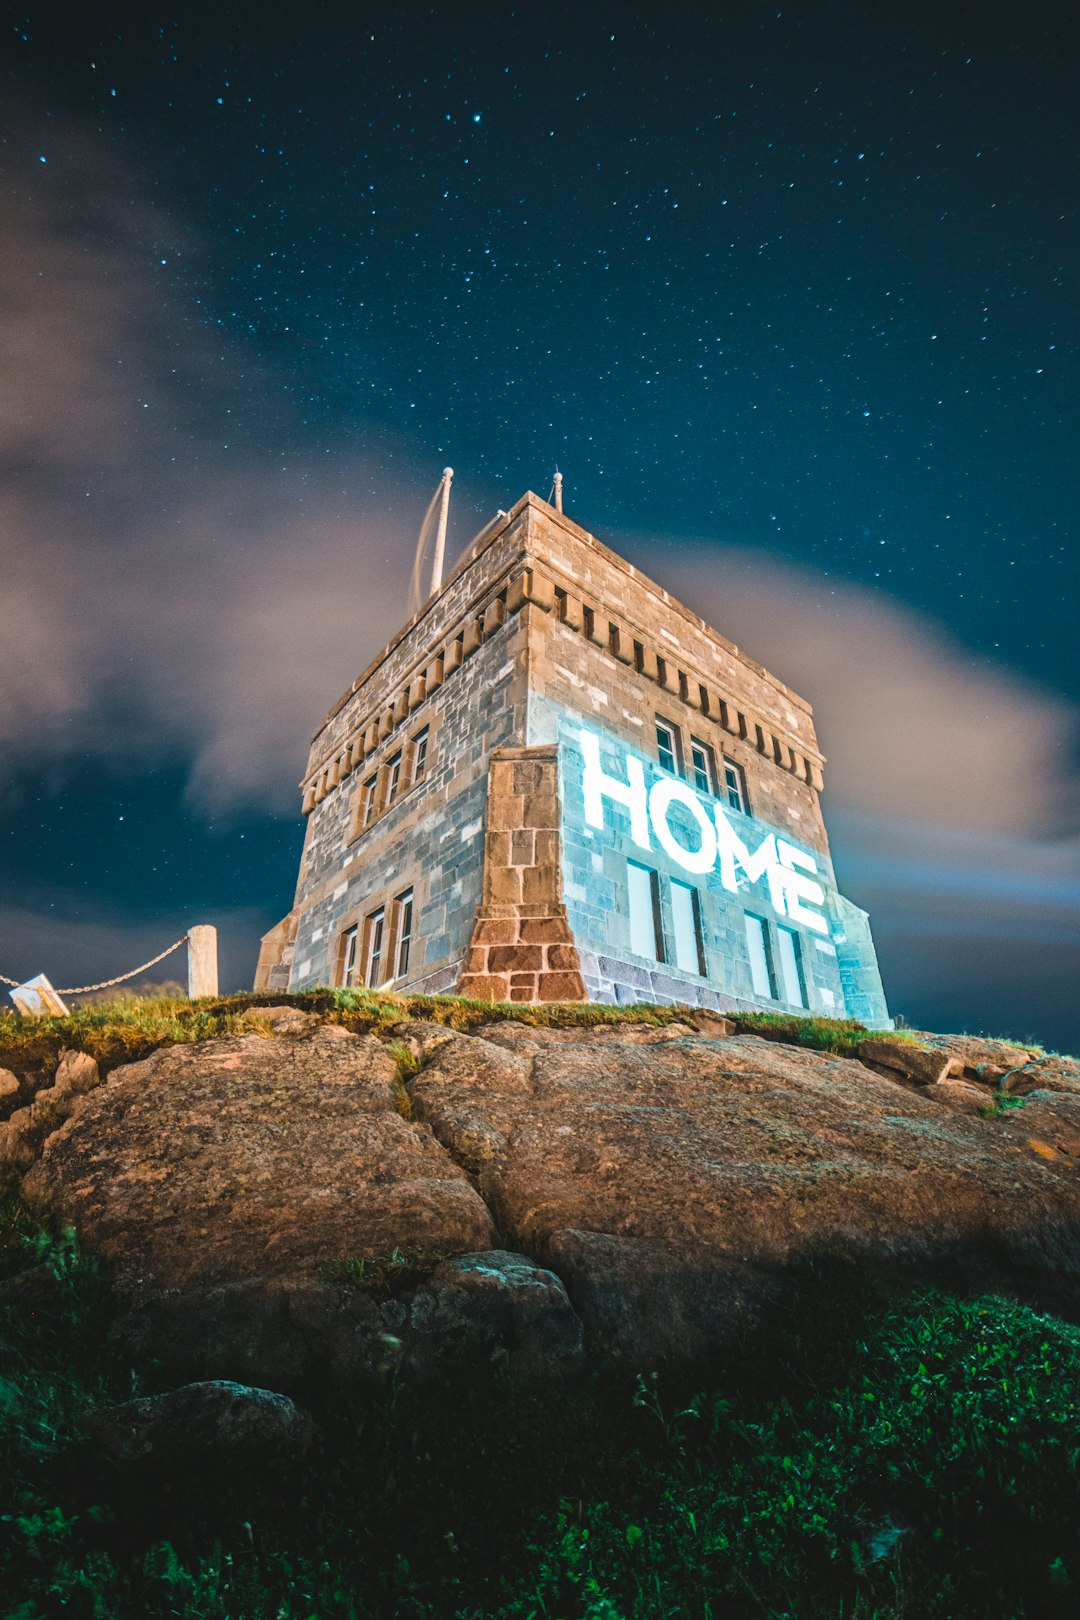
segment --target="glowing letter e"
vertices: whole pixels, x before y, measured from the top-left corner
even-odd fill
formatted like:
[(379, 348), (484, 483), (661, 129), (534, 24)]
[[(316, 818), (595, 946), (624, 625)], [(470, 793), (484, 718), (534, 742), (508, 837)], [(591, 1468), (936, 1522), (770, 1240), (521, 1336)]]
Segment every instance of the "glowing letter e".
[(601, 766), (599, 740), (595, 734), (582, 730), (579, 734), (584, 765), (583, 788), (585, 821), (592, 827), (602, 830), (604, 826), (604, 812), (603, 801), (605, 797), (622, 806), (629, 813), (631, 838), (641, 849), (649, 850), (650, 845), (646, 789), (643, 762), (631, 754), (626, 755), (627, 782), (623, 782), (605, 772)]

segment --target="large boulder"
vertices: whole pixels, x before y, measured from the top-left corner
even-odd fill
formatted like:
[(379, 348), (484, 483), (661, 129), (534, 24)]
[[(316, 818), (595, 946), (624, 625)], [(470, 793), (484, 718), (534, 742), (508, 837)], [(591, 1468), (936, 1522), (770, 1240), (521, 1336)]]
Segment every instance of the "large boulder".
[(96, 1410), (86, 1418), (86, 1429), (97, 1451), (116, 1463), (170, 1468), (179, 1464), (199, 1463), (243, 1469), (256, 1465), (269, 1466), (300, 1460), (311, 1447), (319, 1432), (310, 1415), (281, 1394), (224, 1381), (195, 1383), (158, 1395)]
[(450, 1365), (487, 1365), (504, 1370), (521, 1385), (576, 1371), (583, 1354), (583, 1329), (559, 1277), (519, 1253), (487, 1251), (448, 1258), (396, 1313), (392, 1305), (383, 1306), (383, 1317), (403, 1334), (408, 1367), (415, 1375), (431, 1377)]
[[(1076, 1064), (1022, 1051), (1035, 1090), (1025, 1099), (985, 1075), (1006, 1057), (998, 1049), (936, 1050), (923, 1078), (753, 1036), (694, 1032), (689, 1025), (550, 1029), (507, 1024), (468, 1036), (418, 1021), (403, 1021), (387, 1047), (333, 1025), (294, 1035), (250, 1034), (166, 1050), (114, 1074), (49, 1141), (24, 1186), (59, 1203), (87, 1246), (107, 1259), (127, 1312), (116, 1333), (128, 1352), (161, 1360), (175, 1377), (236, 1378), (286, 1389), (346, 1388), (393, 1371), (422, 1380), (460, 1363), (528, 1378), (571, 1369), (580, 1354), (581, 1324), (595, 1351), (632, 1367), (700, 1363), (735, 1349), (771, 1312), (789, 1310), (803, 1279), (828, 1273), (1002, 1290), (1080, 1320), (1080, 1102)], [(332, 1263), (379, 1256), (373, 1269)]]
[(784, 1302), (800, 1271), (838, 1258), (883, 1275), (937, 1276), (960, 1286), (1013, 1290), (1073, 1315), (1080, 1313), (1080, 1179), (1066, 1149), (1045, 1152), (1022, 1118), (994, 1117), (992, 1088), (985, 1088), (986, 1109), (973, 1108), (977, 1093), (931, 1082), (918, 1090), (845, 1059), (743, 1035), (717, 1040), (690, 1033), (646, 1044), (564, 1039), (533, 1028), (526, 1037), (457, 1037), (441, 1045), (409, 1085), (414, 1111), (473, 1175), (503, 1237), (559, 1274), (596, 1344), (633, 1365), (703, 1360)]
[(23, 1183), (26, 1191), (58, 1205), (88, 1246), (107, 1261), (120, 1292), (135, 1301), (170, 1291), (190, 1292), (240, 1280), (315, 1271), (323, 1263), (390, 1251), (396, 1246), (466, 1251), (495, 1246), (490, 1214), (466, 1175), (423, 1126), (404, 1117), (397, 1066), (378, 1041), (328, 1026), (309, 1039), (245, 1035), (164, 1048), (141, 1062), (113, 1070), (107, 1085), (88, 1096), (75, 1116), (48, 1141), (43, 1156)]

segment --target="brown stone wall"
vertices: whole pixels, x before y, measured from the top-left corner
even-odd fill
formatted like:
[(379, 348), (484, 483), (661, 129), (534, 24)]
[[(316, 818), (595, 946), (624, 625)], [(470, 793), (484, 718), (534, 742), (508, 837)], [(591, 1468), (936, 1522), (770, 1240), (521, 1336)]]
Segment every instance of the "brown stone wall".
[(483, 898), (458, 987), (460, 995), (500, 1001), (543, 1002), (587, 999), (580, 963), (562, 901), (557, 752), (555, 745), (530, 748), (501, 748), (491, 755), (486, 822)]

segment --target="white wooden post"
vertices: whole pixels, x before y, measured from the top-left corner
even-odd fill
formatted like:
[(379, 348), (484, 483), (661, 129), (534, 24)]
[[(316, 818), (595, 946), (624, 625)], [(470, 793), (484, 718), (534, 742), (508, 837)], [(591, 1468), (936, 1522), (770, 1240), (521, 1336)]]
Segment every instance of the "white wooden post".
[(218, 995), (217, 929), (209, 925), (196, 925), (188, 931), (188, 994), (190, 999)]

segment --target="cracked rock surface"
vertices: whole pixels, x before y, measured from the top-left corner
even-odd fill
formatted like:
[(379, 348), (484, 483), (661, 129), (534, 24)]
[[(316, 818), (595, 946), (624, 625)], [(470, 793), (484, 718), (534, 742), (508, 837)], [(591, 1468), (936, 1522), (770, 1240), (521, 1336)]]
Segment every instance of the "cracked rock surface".
[(423, 1126), (401, 1117), (396, 1064), (378, 1041), (327, 1025), (309, 1038), (248, 1035), (164, 1048), (141, 1062), (118, 1068), (49, 1142), (23, 1187), (58, 1202), (73, 1220), (83, 1242), (107, 1261), (121, 1293), (129, 1296), (206, 1287), (251, 1277), (316, 1270), (321, 1263), (408, 1246), (474, 1250), (492, 1246), (493, 1230), (487, 1209), (466, 1175)]
[[(755, 1036), (696, 1032), (687, 1025), (535, 1028), (507, 1022), (467, 1036), (414, 1019), (391, 1032), (400, 1064), (378, 1040), (328, 1025), (168, 1048), (114, 1073), (49, 1140), (24, 1186), (57, 1200), (74, 1220), (84, 1243), (107, 1259), (129, 1309), (129, 1338), (155, 1354), (170, 1346), (188, 1376), (233, 1377), (294, 1387), (315, 1371), (342, 1385), (396, 1368), (424, 1378), (445, 1358), (534, 1372), (576, 1364), (584, 1333), (598, 1353), (633, 1367), (702, 1363), (793, 1297), (794, 1279), (822, 1263), (1011, 1294), (1080, 1320), (1080, 1071), (1073, 1062), (1020, 1052), (1031, 1096), (1012, 1095), (1013, 1050), (969, 1042), (909, 1062), (906, 1074)], [(431, 1258), (389, 1298), (350, 1284), (325, 1264), (402, 1249)]]

